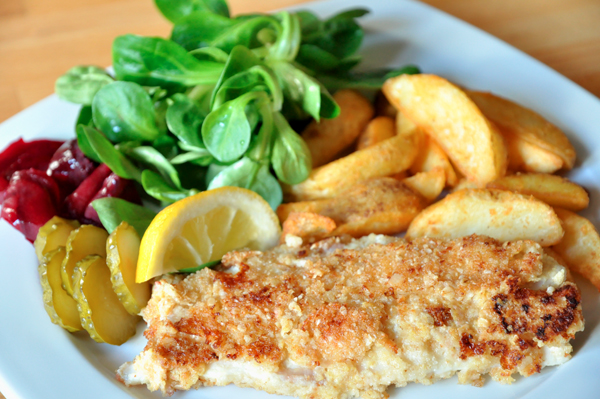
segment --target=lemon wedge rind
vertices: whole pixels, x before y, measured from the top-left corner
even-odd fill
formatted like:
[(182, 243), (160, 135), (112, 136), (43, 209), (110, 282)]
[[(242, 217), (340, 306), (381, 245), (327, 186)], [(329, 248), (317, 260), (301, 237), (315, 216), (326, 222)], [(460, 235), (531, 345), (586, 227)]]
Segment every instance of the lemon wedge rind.
[(277, 244), (281, 231), (278, 219), (267, 202), (257, 194), (249, 190), (235, 187), (223, 187), (193, 195), (181, 200), (162, 210), (153, 220), (142, 239), (135, 281), (139, 283), (163, 274), (189, 268), (220, 259), (224, 254), (234, 249), (247, 248), (257, 250), (265, 250)]

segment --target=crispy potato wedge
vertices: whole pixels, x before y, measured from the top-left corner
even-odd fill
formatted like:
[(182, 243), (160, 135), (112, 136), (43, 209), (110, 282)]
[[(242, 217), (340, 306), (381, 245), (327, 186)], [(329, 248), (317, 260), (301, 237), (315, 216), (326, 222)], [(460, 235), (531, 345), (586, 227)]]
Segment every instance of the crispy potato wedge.
[(501, 241), (509, 241), (527, 239), (533, 240), (544, 246), (554, 245), (560, 241), (564, 233), (560, 221), (552, 208), (548, 205), (532, 197), (508, 191), (489, 189), (465, 189), (450, 194), (442, 200), (430, 206), (414, 219), (407, 232), (407, 237), (411, 239), (424, 236), (452, 239), (473, 234), (490, 236)]
[(437, 169), (442, 169), (445, 174), (445, 182), (447, 186), (454, 187), (458, 182), (458, 178), (453, 166), (441, 147), (430, 137), (424, 134), (421, 149), (410, 169), (411, 173), (416, 174), (422, 172), (428, 172)]
[(295, 213), (300, 214), (319, 214), (323, 210), (326, 205), (330, 201), (334, 200), (335, 198), (330, 199), (324, 199), (308, 201), (302, 201), (296, 202), (284, 203), (278, 206), (276, 213), (279, 219), (280, 223), (284, 224), (291, 215)]
[(382, 141), (395, 136), (396, 132), (395, 120), (386, 116), (378, 116), (370, 121), (363, 132), (362, 132), (358, 138), (356, 148), (358, 150), (364, 149), (372, 146)]
[(307, 180), (299, 184), (291, 186), (283, 186), (286, 201), (302, 201), (334, 197), (359, 182), (378, 177), (389, 176), (407, 170), (417, 155), (418, 149), (415, 144), (413, 136), (395, 136), (373, 146), (353, 153), (312, 171)]
[(283, 204), (276, 210), (280, 221), (285, 221), (293, 212), (313, 212), (333, 219), (338, 227), (330, 235), (338, 235), (347, 234), (358, 237), (372, 233), (381, 234), (395, 234), (404, 231), (415, 216), (425, 208), (427, 202), (423, 197), (412, 190), (403, 183), (393, 178), (385, 177), (366, 181), (355, 185), (334, 198)]
[(458, 183), (458, 178), (453, 166), (452, 165), (441, 147), (430, 137), (425, 137), (424, 144), (421, 151), (410, 169), (412, 173), (426, 172), (441, 168), (445, 173), (445, 179), (448, 186), (453, 187)]
[(461, 89), (444, 79), (434, 75), (403, 75), (387, 80), (383, 86), (383, 90), (389, 101), (437, 142), (452, 161), (453, 165), (465, 176), (479, 184), (486, 184), (504, 175), (507, 167), (507, 154), (503, 139), (496, 126), (489, 121)]
[(392, 104), (390, 104), (383, 92), (379, 91), (376, 96), (375, 101), (375, 116), (386, 116), (395, 119), (398, 111)]
[(410, 177), (409, 173), (407, 171), (403, 171), (389, 176), (390, 177), (394, 178), (394, 179), (402, 181), (408, 177)]
[(567, 137), (561, 130), (538, 114), (531, 110), (508, 100), (487, 92), (467, 91), (468, 96), (472, 99), (482, 112), (488, 118), (498, 125), (502, 130), (510, 132), (539, 147), (559, 156), (564, 162), (565, 169), (571, 169), (575, 163), (576, 155), (574, 148)]
[(326, 216), (311, 212), (291, 212), (282, 224), (282, 234), (280, 240), (282, 244), (286, 242), (286, 236), (293, 235), (301, 238), (306, 242), (313, 242), (325, 238), (338, 227), (337, 226), (334, 220)]
[(441, 193), (445, 187), (446, 179), (446, 172), (441, 168), (433, 168), (435, 169), (425, 172), (420, 172), (403, 180), (403, 183), (421, 195), (430, 203), (434, 201)]
[(445, 172), (445, 185), (452, 187), (458, 183), (458, 178), (454, 168), (450, 162), (448, 157), (440, 146), (430, 137), (415, 125), (413, 122), (399, 111), (396, 120), (397, 135), (414, 135), (417, 143), (420, 149), (418, 154), (410, 169), (411, 173), (416, 174), (423, 172), (428, 172), (441, 167)]
[(374, 115), (374, 111), (373, 107), (369, 101), (357, 92), (352, 90), (340, 90), (333, 96), (339, 106), (341, 111), (338, 117), (331, 119), (323, 119), (319, 122), (315, 121), (311, 122), (307, 128), (302, 132), (302, 137), (306, 142), (311, 152), (313, 167), (315, 168), (325, 164), (333, 160), (342, 151), (351, 145), (365, 128)]
[(503, 131), (503, 134), (507, 148), (508, 154), (508, 169), (515, 171), (546, 173), (553, 173), (562, 168), (564, 164), (563, 160), (557, 155), (529, 142), (517, 135), (508, 131)]
[(399, 110), (396, 117), (396, 125), (397, 135), (412, 135), (419, 134), (419, 140), (423, 140), (425, 133), (414, 123), (405, 115)]
[(563, 239), (552, 248), (567, 262), (571, 270), (578, 272), (590, 281), (595, 286), (600, 290), (600, 236), (592, 223), (585, 218), (565, 209), (555, 208), (556, 213), (562, 222), (565, 233)]
[(507, 190), (533, 196), (554, 207), (559, 207), (574, 211), (578, 211), (586, 208), (589, 204), (589, 195), (582, 187), (562, 177), (554, 175), (537, 173), (520, 173), (510, 176), (506, 176), (488, 184), (488, 188)]
[(458, 181), (456, 185), (452, 188), (452, 192), (455, 192), (461, 190), (469, 189), (473, 189), (484, 188), (474, 182), (469, 180), (463, 177), (458, 180)]

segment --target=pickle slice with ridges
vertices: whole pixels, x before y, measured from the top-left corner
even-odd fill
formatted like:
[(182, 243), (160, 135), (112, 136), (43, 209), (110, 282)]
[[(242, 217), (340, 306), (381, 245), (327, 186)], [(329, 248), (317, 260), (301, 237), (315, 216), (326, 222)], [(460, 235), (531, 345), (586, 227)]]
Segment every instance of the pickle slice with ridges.
[(108, 233), (104, 229), (91, 225), (84, 225), (72, 231), (67, 239), (66, 248), (66, 256), (61, 267), (61, 274), (63, 286), (69, 295), (73, 295), (73, 285), (72, 281), (73, 271), (77, 263), (85, 257), (89, 255), (98, 255), (104, 258), (106, 255), (106, 241), (108, 237)]
[(57, 216), (54, 216), (44, 225), (40, 229), (34, 243), (35, 251), (39, 262), (42, 263), (45, 255), (50, 252), (61, 246), (66, 246), (66, 242), (71, 232), (80, 226), (79, 221), (64, 219)]
[(38, 269), (43, 290), (43, 299), (45, 309), (53, 323), (58, 325), (70, 332), (78, 331), (83, 329), (80, 320), (79, 313), (76, 301), (62, 288), (61, 266), (66, 254), (65, 246), (60, 246), (47, 254), (43, 257)]
[(95, 341), (115, 345), (121, 345), (134, 335), (136, 331), (136, 325), (140, 317), (129, 314), (119, 300), (112, 287), (110, 271), (103, 257), (96, 255), (90, 255), (78, 262), (73, 274), (73, 298), (76, 300), (82, 325)]
[(139, 250), (141, 240), (135, 228), (125, 222), (123, 222), (109, 235), (106, 246), (107, 255), (106, 262), (111, 272), (111, 280), (113, 288), (121, 302), (129, 313), (133, 315), (138, 315), (146, 305), (151, 295), (151, 286), (149, 282), (137, 283), (135, 281)]

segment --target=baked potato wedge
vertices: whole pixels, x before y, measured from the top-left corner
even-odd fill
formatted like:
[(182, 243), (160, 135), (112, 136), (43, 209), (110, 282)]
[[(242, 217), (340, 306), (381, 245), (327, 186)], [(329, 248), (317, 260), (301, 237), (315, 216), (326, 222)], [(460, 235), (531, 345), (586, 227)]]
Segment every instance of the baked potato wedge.
[(413, 190), (421, 195), (430, 203), (439, 197), (444, 188), (446, 180), (446, 173), (442, 168), (438, 167), (426, 172), (420, 172), (403, 180), (403, 183)]
[(296, 236), (301, 238), (306, 242), (316, 241), (325, 238), (338, 227), (337, 226), (334, 220), (326, 216), (311, 212), (291, 212), (282, 224), (282, 234), (280, 240), (281, 244), (286, 243), (286, 237), (290, 235)]
[(575, 163), (576, 155), (574, 148), (565, 134), (557, 127), (535, 112), (527, 108), (508, 100), (487, 92), (467, 91), (468, 95), (482, 112), (488, 118), (500, 127), (502, 131), (507, 131), (520, 137), (527, 141), (560, 157), (563, 160), (565, 169), (571, 169)]
[(597, 230), (591, 222), (585, 218), (565, 209), (556, 208), (555, 210), (563, 225), (565, 233), (563, 239), (552, 248), (568, 263), (570, 269), (581, 274), (591, 282), (600, 291), (600, 237)]
[(371, 120), (358, 138), (356, 148), (358, 150), (365, 149), (396, 135), (396, 131), (395, 120), (386, 116), (380, 116)]
[(333, 236), (347, 234), (356, 237), (367, 235), (371, 233), (380, 234), (395, 234), (405, 231), (409, 224), (427, 205), (427, 200), (403, 183), (393, 178), (383, 177), (362, 182), (355, 185), (334, 198), (283, 204), (278, 207), (277, 214), (281, 222), (285, 223), (293, 212), (312, 212), (332, 219), (337, 226), (329, 235)]
[(421, 129), (416, 126), (413, 122), (400, 112), (398, 112), (396, 120), (397, 135), (413, 135), (419, 148), (418, 154), (410, 169), (411, 174), (417, 174), (423, 172), (429, 172), (435, 169), (441, 168), (445, 173), (445, 185), (452, 187), (458, 183), (458, 178), (454, 168), (450, 162), (449, 158), (438, 144)]
[(356, 184), (369, 179), (393, 175), (407, 170), (411, 165), (417, 154), (418, 150), (413, 136), (394, 136), (375, 145), (355, 152), (312, 171), (307, 180), (299, 184), (288, 186), (283, 186), (284, 194), (287, 201), (304, 201), (335, 197)]
[(459, 87), (438, 76), (421, 74), (419, 75), (403, 75), (387, 80), (383, 86), (383, 90), (389, 101), (407, 117), (430, 136), (439, 144), (457, 169), (470, 180), (483, 185), (504, 175), (507, 167), (507, 154), (503, 138), (497, 127), (486, 118), (472, 100)]
[(355, 142), (356, 138), (361, 134), (374, 115), (374, 109), (370, 102), (360, 94), (353, 90), (340, 90), (333, 96), (340, 108), (340, 114), (335, 118), (311, 122), (301, 135), (305, 141), (311, 153), (313, 168), (321, 166), (335, 159), (338, 154)]
[(533, 196), (554, 207), (564, 208), (573, 211), (579, 211), (585, 209), (589, 204), (589, 195), (582, 187), (560, 176), (548, 174), (536, 173), (519, 173), (514, 175), (506, 176), (488, 184), (487, 188), (507, 190)]
[(543, 246), (550, 246), (556, 244), (562, 239), (564, 232), (559, 219), (552, 207), (533, 197), (508, 191), (492, 189), (463, 189), (450, 194), (440, 201), (430, 206), (415, 218), (408, 229), (407, 237), (411, 239), (425, 236), (452, 239), (475, 234), (489, 236), (501, 241), (509, 241), (530, 239), (537, 242)]
[(562, 159), (557, 155), (525, 140), (521, 137), (508, 131), (503, 131), (503, 135), (507, 147), (508, 155), (508, 169), (512, 171), (534, 172), (541, 173), (554, 173), (563, 167), (564, 163)]

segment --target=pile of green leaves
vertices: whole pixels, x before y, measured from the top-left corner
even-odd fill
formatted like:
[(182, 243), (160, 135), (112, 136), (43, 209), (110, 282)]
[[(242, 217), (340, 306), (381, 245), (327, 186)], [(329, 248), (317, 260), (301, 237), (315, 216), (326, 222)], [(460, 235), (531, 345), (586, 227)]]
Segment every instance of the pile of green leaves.
[(112, 49), (114, 77), (99, 67), (74, 67), (56, 81), (56, 92), (60, 98), (83, 105), (77, 123), (76, 132), (80, 148), (90, 159), (105, 163), (119, 176), (136, 181), (150, 197), (167, 204), (203, 190), (226, 186), (244, 187), (256, 191), (275, 209), (282, 201), (280, 182), (297, 185), (308, 177), (311, 167), (311, 156), (306, 144), (290, 125), (290, 121), (336, 117), (340, 110), (328, 91), (343, 88), (379, 88), (386, 78), (397, 74), (419, 72), (414, 67), (358, 75), (350, 70), (361, 61), (357, 53), (365, 34), (355, 20), (368, 12), (362, 9), (349, 10), (324, 20), (309, 12), (240, 15), (232, 18), (225, 0), (155, 0), (157, 7), (174, 25), (170, 39), (126, 35), (115, 38)]

